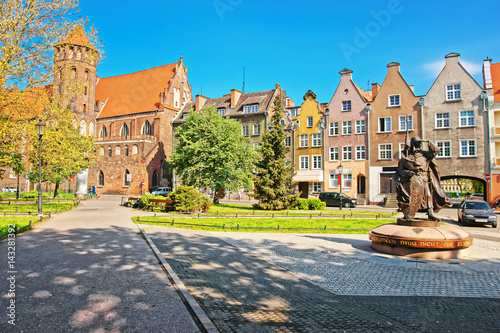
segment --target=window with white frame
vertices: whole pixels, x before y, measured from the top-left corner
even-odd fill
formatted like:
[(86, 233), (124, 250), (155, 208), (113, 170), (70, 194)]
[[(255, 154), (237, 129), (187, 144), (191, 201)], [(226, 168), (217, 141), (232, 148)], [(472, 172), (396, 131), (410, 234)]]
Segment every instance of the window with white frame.
[(243, 113), (250, 113), (251, 110), (250, 105), (244, 105), (243, 108)]
[(347, 173), (343, 173), (342, 176), (342, 189), (352, 188), (352, 174)]
[(459, 122), (461, 127), (472, 126), (476, 125), (475, 124), (474, 111), (460, 111), (459, 114)]
[(261, 144), (259, 143), (253, 143), (253, 147), (255, 148), (259, 148)]
[(285, 138), (285, 146), (290, 147), (291, 145), (291, 137), (289, 136)]
[(329, 187), (332, 188), (338, 188), (339, 183), (338, 178), (339, 175), (337, 174), (330, 174), (329, 183)]
[(379, 159), (388, 160), (388, 159), (392, 159), (392, 144), (379, 144)]
[(252, 104), (251, 107), (251, 113), (257, 113), (258, 111), (258, 106), (260, 105), (256, 104)]
[(321, 183), (319, 182), (314, 182), (313, 185), (313, 189), (312, 187), (313, 192), (318, 193), (316, 192), (321, 192), (322, 190)]
[(218, 108), (218, 114), (222, 116), (225, 116), (225, 108)]
[(342, 111), (351, 111), (351, 101), (343, 101), (342, 104)]
[(460, 140), (460, 157), (475, 157), (476, 155), (476, 140)]
[(451, 151), (451, 141), (449, 140), (445, 140), (441, 141), (436, 141), (436, 144), (439, 149), (440, 147), (440, 151), (437, 157), (450, 157), (452, 156)]
[(329, 150), (329, 160), (332, 161), (338, 161), (339, 159), (339, 148), (337, 147), (330, 147)]
[(344, 121), (346, 122), (342, 122), (342, 135), (348, 135), (352, 134), (352, 122), (350, 121)]
[(448, 113), (436, 113), (435, 118), (436, 124), (436, 128), (449, 128), (450, 126), (450, 114)]
[(388, 106), (391, 107), (397, 107), (401, 105), (400, 100), (400, 95), (398, 94), (396, 95), (389, 95), (388, 98)]
[(313, 117), (307, 117), (307, 127), (313, 127)]
[(254, 124), (253, 127), (253, 135), (256, 136), (260, 135), (261, 133), (261, 125), (259, 124)]
[(346, 160), (352, 160), (352, 147), (350, 146), (344, 146), (343, 148), (342, 146), (343, 158), (341, 159)]
[(459, 84), (454, 84), (452, 85), (447, 85), (446, 88), (446, 100), (449, 101), (457, 100), (461, 100), (461, 85)]
[(317, 170), (322, 169), (322, 155), (312, 155), (312, 169), (313, 169)]
[(299, 169), (302, 170), (308, 170), (309, 168), (309, 156), (299, 156)]
[(413, 130), (413, 116), (411, 115), (405, 116), (407, 115), (400, 115), (399, 118), (399, 131), (406, 131), (408, 124), (408, 130)]
[(329, 136), (338, 136), (339, 134), (339, 126), (338, 122), (331, 122), (333, 123), (329, 123)]
[(242, 128), (242, 135), (245, 136), (249, 136), (249, 129), (248, 125), (243, 125)]
[(366, 160), (366, 147), (364, 146), (356, 146), (356, 160)]
[(391, 132), (392, 130), (391, 121), (391, 117), (381, 117), (379, 118), (378, 119), (378, 132)]
[(366, 125), (365, 120), (356, 120), (355, 124), (355, 128), (356, 134), (365, 134), (366, 132)]
[(309, 147), (309, 135), (307, 134), (300, 134), (299, 137), (299, 148)]
[(290, 116), (292, 117), (296, 117), (298, 114), (298, 110), (300, 110), (296, 108), (294, 109), (290, 109)]
[(322, 134), (320, 133), (315, 133), (311, 135), (312, 139), (312, 147), (321, 147), (322, 145)]
[(404, 155), (405, 143), (399, 143), (399, 158), (400, 160), (403, 156)]

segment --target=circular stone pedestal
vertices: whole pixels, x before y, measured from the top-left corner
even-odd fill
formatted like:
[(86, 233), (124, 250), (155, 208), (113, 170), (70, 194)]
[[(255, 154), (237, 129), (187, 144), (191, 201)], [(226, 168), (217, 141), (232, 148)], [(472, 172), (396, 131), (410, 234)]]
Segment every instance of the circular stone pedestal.
[(469, 248), (472, 244), (472, 237), (458, 226), (450, 225), (440, 225), (435, 227), (425, 226), (403, 225), (393, 223), (380, 226), (370, 231), (370, 237), (373, 249), (380, 252), (394, 255), (430, 259), (450, 259), (463, 258), (469, 254)]

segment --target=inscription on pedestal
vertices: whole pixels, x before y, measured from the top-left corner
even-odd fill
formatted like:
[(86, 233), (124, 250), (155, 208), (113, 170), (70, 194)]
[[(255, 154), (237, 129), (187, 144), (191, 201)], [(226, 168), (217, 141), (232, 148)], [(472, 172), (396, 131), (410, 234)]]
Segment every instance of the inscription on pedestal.
[(374, 242), (394, 246), (407, 247), (418, 248), (441, 249), (458, 249), (467, 248), (471, 246), (473, 242), (471, 237), (461, 240), (426, 240), (404, 239), (398, 239), (389, 237), (370, 234), (370, 239)]

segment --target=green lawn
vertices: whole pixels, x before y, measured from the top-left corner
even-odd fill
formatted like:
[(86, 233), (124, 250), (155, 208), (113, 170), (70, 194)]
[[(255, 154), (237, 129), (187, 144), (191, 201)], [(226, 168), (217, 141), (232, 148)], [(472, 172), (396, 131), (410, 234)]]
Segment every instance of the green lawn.
[(25, 217), (15, 216), (16, 217), (8, 216), (0, 216), (0, 234), (4, 234), (8, 232), (9, 225), (16, 225), (18, 229), (20, 229), (28, 225), (29, 225), (30, 221), (33, 223), (39, 222), (39, 218), (36, 216), (29, 216)]
[[(370, 230), (380, 225), (390, 223), (395, 223), (395, 219), (353, 218), (331, 218), (327, 219), (313, 218), (290, 218), (285, 217), (267, 218), (230, 218), (226, 217), (206, 218), (146, 217), (141, 217), (139, 222), (137, 217), (134, 217), (134, 222), (142, 224), (157, 225), (176, 228), (215, 231), (250, 232), (274, 232), (297, 233), (357, 233), (365, 234)], [(174, 221), (174, 225), (172, 227), (172, 221)]]
[[(13, 203), (9, 205), (4, 204), (0, 205), (0, 212), (12, 213), (16, 212), (23, 213), (29, 212), (34, 213), (38, 213), (38, 204), (23, 204), (21, 203), (17, 204)], [(74, 205), (73, 203), (43, 203), (42, 212), (46, 213), (50, 212), (52, 213), (57, 211), (57, 212), (71, 209)]]

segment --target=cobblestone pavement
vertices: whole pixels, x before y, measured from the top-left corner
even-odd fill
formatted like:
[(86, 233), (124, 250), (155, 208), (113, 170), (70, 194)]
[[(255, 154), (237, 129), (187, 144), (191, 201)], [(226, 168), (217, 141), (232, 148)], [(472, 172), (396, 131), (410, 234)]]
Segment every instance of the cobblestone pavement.
[(462, 260), (450, 261), (446, 264), (419, 260), (406, 260), (373, 253), (360, 236), (273, 234), (213, 233), (144, 226), (145, 230), (213, 322), (221, 332), (498, 332), (500, 327), (499, 269), (500, 259), (484, 261), (474, 260), (467, 262)]

